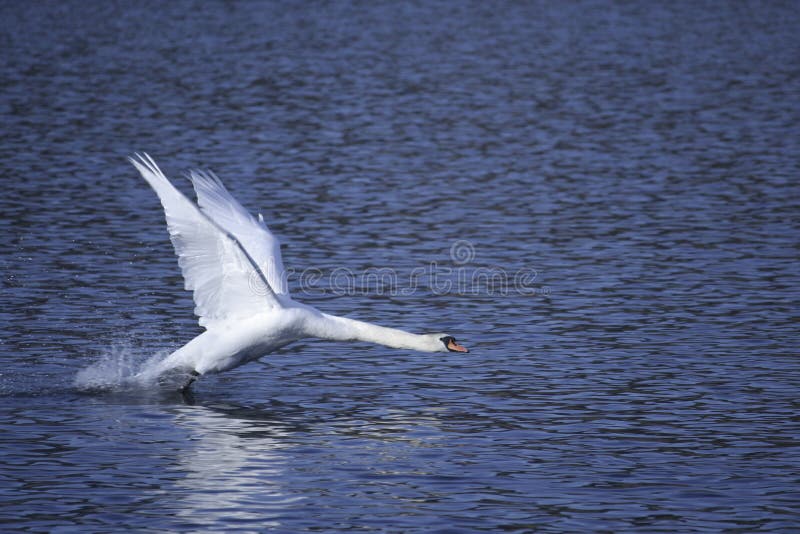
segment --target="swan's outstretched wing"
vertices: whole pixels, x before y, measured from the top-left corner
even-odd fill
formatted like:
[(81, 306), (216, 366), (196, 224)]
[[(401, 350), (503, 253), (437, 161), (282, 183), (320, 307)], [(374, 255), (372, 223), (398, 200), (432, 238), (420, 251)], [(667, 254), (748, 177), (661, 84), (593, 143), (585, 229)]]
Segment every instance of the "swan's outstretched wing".
[(260, 214), (257, 220), (233, 197), (214, 173), (194, 170), (189, 175), (197, 195), (199, 206), (207, 216), (226, 231), (236, 237), (245, 247), (265, 275), (268, 282), (274, 292), (281, 295), (288, 295), (288, 283), (282, 260), (279, 241), (269, 230)]
[(247, 317), (280, 304), (266, 281), (265, 274), (260, 271), (247, 246), (201, 212), (199, 208), (171, 184), (148, 154), (138, 155), (138, 159), (128, 158), (156, 192), (164, 209), (170, 237), (175, 249), (185, 282), (185, 289), (192, 290), (200, 325), (207, 326), (217, 320)]

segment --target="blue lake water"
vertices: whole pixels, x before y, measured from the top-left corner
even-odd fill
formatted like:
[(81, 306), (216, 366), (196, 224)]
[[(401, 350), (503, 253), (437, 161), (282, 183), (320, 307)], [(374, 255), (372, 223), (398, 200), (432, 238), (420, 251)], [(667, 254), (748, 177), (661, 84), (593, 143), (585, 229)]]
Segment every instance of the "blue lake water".
[[(272, 531), (796, 531), (800, 526), (800, 365), (797, 341), (800, 322), (800, 3), (671, 4), (659, 7), (646, 2), (293, 4), (250, 2), (4, 2), (0, 7), (0, 132), (0, 268), (0, 529), (50, 532), (123, 530)], [(203, 377), (188, 400), (168, 385), (140, 390), (114, 386), (151, 357), (176, 349), (200, 332), (168, 238), (158, 199), (125, 159), (135, 151), (147, 151), (189, 192), (180, 174), (191, 167), (212, 168), (249, 210), (262, 212), (280, 239), (296, 298), (326, 311), (419, 332), (447, 330), (472, 350), (467, 355), (415, 353), (368, 345), (307, 341), (223, 375)], [(104, 389), (82, 387), (89, 379), (106, 384)]]

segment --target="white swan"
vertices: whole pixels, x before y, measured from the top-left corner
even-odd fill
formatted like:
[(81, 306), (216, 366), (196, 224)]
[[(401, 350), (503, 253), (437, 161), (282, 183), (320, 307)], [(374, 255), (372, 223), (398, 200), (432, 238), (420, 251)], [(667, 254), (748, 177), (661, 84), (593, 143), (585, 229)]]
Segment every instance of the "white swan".
[(395, 348), (432, 352), (468, 352), (454, 337), (443, 333), (418, 335), (404, 331), (323, 313), (290, 297), (278, 241), (267, 227), (261, 215), (256, 220), (238, 203), (214, 174), (198, 171), (189, 172), (198, 200), (197, 205), (175, 188), (147, 154), (137, 155), (138, 159), (128, 158), (158, 195), (165, 211), (167, 225), (185, 281), (185, 289), (193, 291), (196, 314), (205, 331), (171, 354), (156, 366), (141, 374), (139, 378), (150, 379), (173, 369), (184, 369), (192, 375), (184, 390), (197, 376), (228, 370), (257, 359), (294, 341), (310, 337), (343, 341), (367, 341)]

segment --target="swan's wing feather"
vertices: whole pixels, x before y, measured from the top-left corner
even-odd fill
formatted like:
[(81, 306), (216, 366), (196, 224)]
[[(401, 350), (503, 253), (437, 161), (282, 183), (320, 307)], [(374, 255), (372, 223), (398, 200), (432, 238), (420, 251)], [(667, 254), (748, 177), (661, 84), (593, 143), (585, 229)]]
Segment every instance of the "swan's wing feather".
[(283, 265), (279, 241), (270, 231), (260, 215), (256, 220), (231, 194), (216, 175), (211, 172), (194, 170), (188, 173), (195, 190), (201, 210), (214, 222), (241, 242), (252, 256), (263, 273), (272, 289), (277, 295), (289, 295), (286, 273)]
[(164, 209), (170, 237), (176, 252), (185, 282), (185, 289), (194, 291), (195, 313), (199, 318), (200, 325), (205, 326), (219, 320), (250, 316), (266, 309), (281, 305), (268, 285), (263, 283), (264, 275), (257, 268), (248, 250), (233, 236), (211, 220), (191, 201), (171, 184), (152, 159), (147, 154), (137, 155), (138, 159), (128, 158), (156, 192)]

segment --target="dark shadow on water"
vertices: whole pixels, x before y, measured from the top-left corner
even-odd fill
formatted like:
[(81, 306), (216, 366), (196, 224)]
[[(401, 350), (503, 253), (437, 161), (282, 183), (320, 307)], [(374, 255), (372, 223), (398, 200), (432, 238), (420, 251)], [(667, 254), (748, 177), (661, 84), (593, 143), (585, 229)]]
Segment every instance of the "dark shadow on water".
[[(272, 399), (257, 405), (249, 405), (230, 402), (212, 388), (208, 390), (202, 388), (201, 382), (186, 390), (174, 387), (174, 384), (161, 384), (152, 387), (96, 388), (73, 388), (67, 391), (52, 391), (48, 397), (59, 402), (78, 403), (85, 402), (95, 405), (101, 404), (117, 406), (153, 406), (164, 412), (173, 414), (182, 424), (200, 418), (205, 422), (216, 420), (219, 424), (210, 427), (250, 438), (261, 436), (264, 427), (280, 427), (284, 433), (307, 432), (310, 427), (326, 418), (314, 413), (305, 407)], [(65, 393), (69, 393), (69, 398), (64, 398)], [(28, 393), (23, 395), (35, 396)]]
[(186, 400), (179, 389), (158, 387), (150, 388), (139, 388), (129, 387), (116, 389), (98, 388), (75, 388), (71, 391), (79, 398), (93, 402), (100, 402), (118, 405), (147, 405), (151, 404), (164, 405), (185, 404)]

